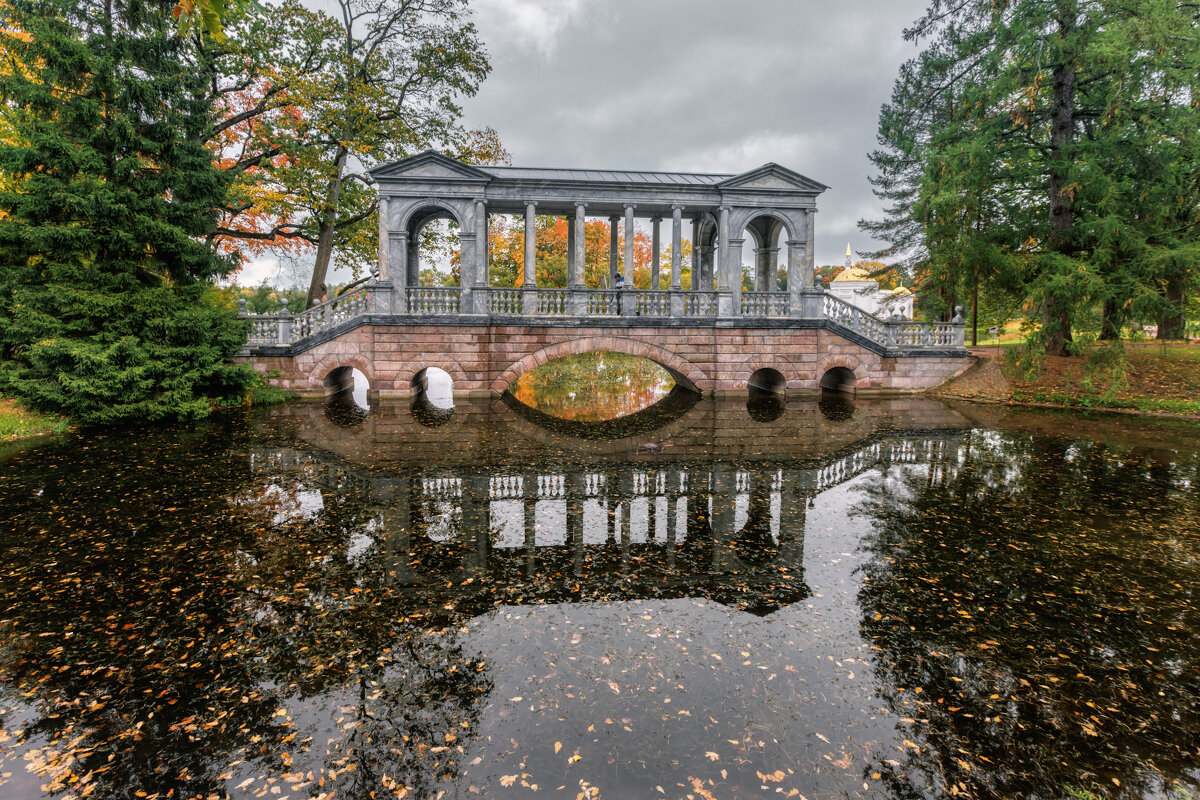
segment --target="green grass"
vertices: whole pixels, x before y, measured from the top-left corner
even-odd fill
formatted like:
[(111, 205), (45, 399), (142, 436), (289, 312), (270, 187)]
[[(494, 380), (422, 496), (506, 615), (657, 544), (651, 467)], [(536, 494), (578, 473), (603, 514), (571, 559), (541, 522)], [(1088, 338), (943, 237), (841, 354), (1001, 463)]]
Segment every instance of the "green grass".
[(29, 411), (17, 401), (0, 395), (0, 443), (41, 436), (64, 433), (71, 427), (69, 421), (63, 418)]
[(1190, 400), (1174, 398), (1155, 398), (1147, 397), (1125, 398), (1114, 398), (1090, 395), (1076, 396), (1061, 392), (1041, 390), (1026, 391), (1022, 390), (1014, 390), (1012, 399), (1017, 402), (1048, 403), (1068, 408), (1123, 409), (1147, 412), (1163, 412), (1190, 415), (1200, 415), (1200, 400)]

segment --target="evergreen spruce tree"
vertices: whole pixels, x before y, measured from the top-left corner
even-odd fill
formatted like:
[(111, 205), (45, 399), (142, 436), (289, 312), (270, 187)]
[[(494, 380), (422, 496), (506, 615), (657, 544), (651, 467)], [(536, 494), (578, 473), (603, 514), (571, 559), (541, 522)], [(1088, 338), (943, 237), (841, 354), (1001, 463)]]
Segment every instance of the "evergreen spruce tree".
[(204, 243), (225, 193), (225, 182), (202, 143), (209, 118), (197, 48), (179, 33), (169, 0), (13, 0), (0, 7), (7, 64), (0, 68), (5, 140), (0, 151), (0, 388), (20, 396), (35, 408), (62, 411), (85, 423), (194, 418), (207, 414), (216, 402), (241, 395), (252, 373), (227, 361), (244, 342), (244, 326), (232, 313), (206, 301), (213, 279), (228, 274), (234, 265)]

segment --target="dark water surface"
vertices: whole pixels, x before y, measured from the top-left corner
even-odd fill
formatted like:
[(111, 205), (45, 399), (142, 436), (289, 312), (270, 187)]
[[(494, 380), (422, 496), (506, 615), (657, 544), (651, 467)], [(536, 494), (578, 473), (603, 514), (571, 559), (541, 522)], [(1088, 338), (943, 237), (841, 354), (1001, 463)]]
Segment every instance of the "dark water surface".
[(755, 402), (680, 402), (604, 425), (559, 422), (498, 400), (433, 414), (385, 405), (361, 416), (305, 404), (173, 430), (86, 433), (0, 460), (0, 797), (529, 798), (1015, 798), (1197, 796), (1200, 771), (1200, 434), (1192, 427), (946, 406), (931, 400), (783, 404), (758, 397)]

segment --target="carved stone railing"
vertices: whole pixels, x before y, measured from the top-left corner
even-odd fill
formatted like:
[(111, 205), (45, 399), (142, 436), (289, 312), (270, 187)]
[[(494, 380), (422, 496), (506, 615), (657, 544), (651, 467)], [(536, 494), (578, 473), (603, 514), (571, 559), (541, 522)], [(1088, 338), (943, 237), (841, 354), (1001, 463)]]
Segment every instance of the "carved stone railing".
[(742, 292), (741, 297), (741, 314), (745, 316), (768, 317), (789, 317), (789, 296), (787, 292), (775, 291), (773, 292)]
[(564, 289), (537, 289), (536, 307), (538, 315), (547, 316), (562, 316), (568, 314), (568, 291)]
[(669, 292), (660, 290), (636, 290), (636, 315), (641, 316), (670, 316)]
[(489, 313), (501, 315), (520, 315), (522, 308), (522, 289), (495, 288), (486, 289), (488, 300), (487, 308)]
[(457, 314), (460, 310), (460, 289), (456, 287), (409, 287), (407, 291), (409, 314), (434, 315)]
[(931, 323), (897, 319), (885, 320), (875, 316), (831, 294), (824, 294), (822, 298), (822, 318), (838, 324), (869, 340), (889, 347), (941, 349), (963, 347), (965, 328), (961, 307), (956, 309), (956, 318), (950, 322), (937, 322)]
[(620, 316), (619, 297), (620, 292), (616, 290), (587, 290), (587, 313), (591, 316)]
[(683, 317), (712, 317), (717, 315), (717, 293), (712, 291), (688, 291), (683, 293)]
[(284, 308), (275, 313), (249, 314), (243, 300), (239, 314), (249, 322), (248, 348), (287, 347), (367, 316), (397, 320), (406, 316), (452, 318), (466, 315), (485, 320), (490, 316), (526, 318), (643, 318), (643, 325), (676, 318), (703, 319), (712, 325), (719, 316), (723, 319), (771, 320), (772, 327), (793, 319), (796, 327), (814, 327), (814, 323), (846, 330), (887, 350), (910, 351), (963, 351), (964, 327), (961, 307), (952, 322), (925, 322), (880, 318), (827, 292), (742, 292), (737, 304), (729, 292), (681, 290), (526, 288), (475, 287), (465, 293), (458, 287), (394, 287), (373, 277), (344, 294), (293, 316)]

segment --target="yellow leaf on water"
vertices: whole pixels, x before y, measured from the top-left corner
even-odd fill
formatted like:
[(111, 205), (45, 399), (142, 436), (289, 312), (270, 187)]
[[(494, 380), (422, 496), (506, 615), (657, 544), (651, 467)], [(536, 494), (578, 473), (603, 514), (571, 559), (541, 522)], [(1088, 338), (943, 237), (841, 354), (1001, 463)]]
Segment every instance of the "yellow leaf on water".
[(557, 754), (561, 751), (562, 747), (562, 743), (559, 741), (555, 741), (554, 748), (555, 754)]
[(708, 751), (704, 755), (711, 761), (715, 761), (720, 759), (718, 753), (712, 751)]

